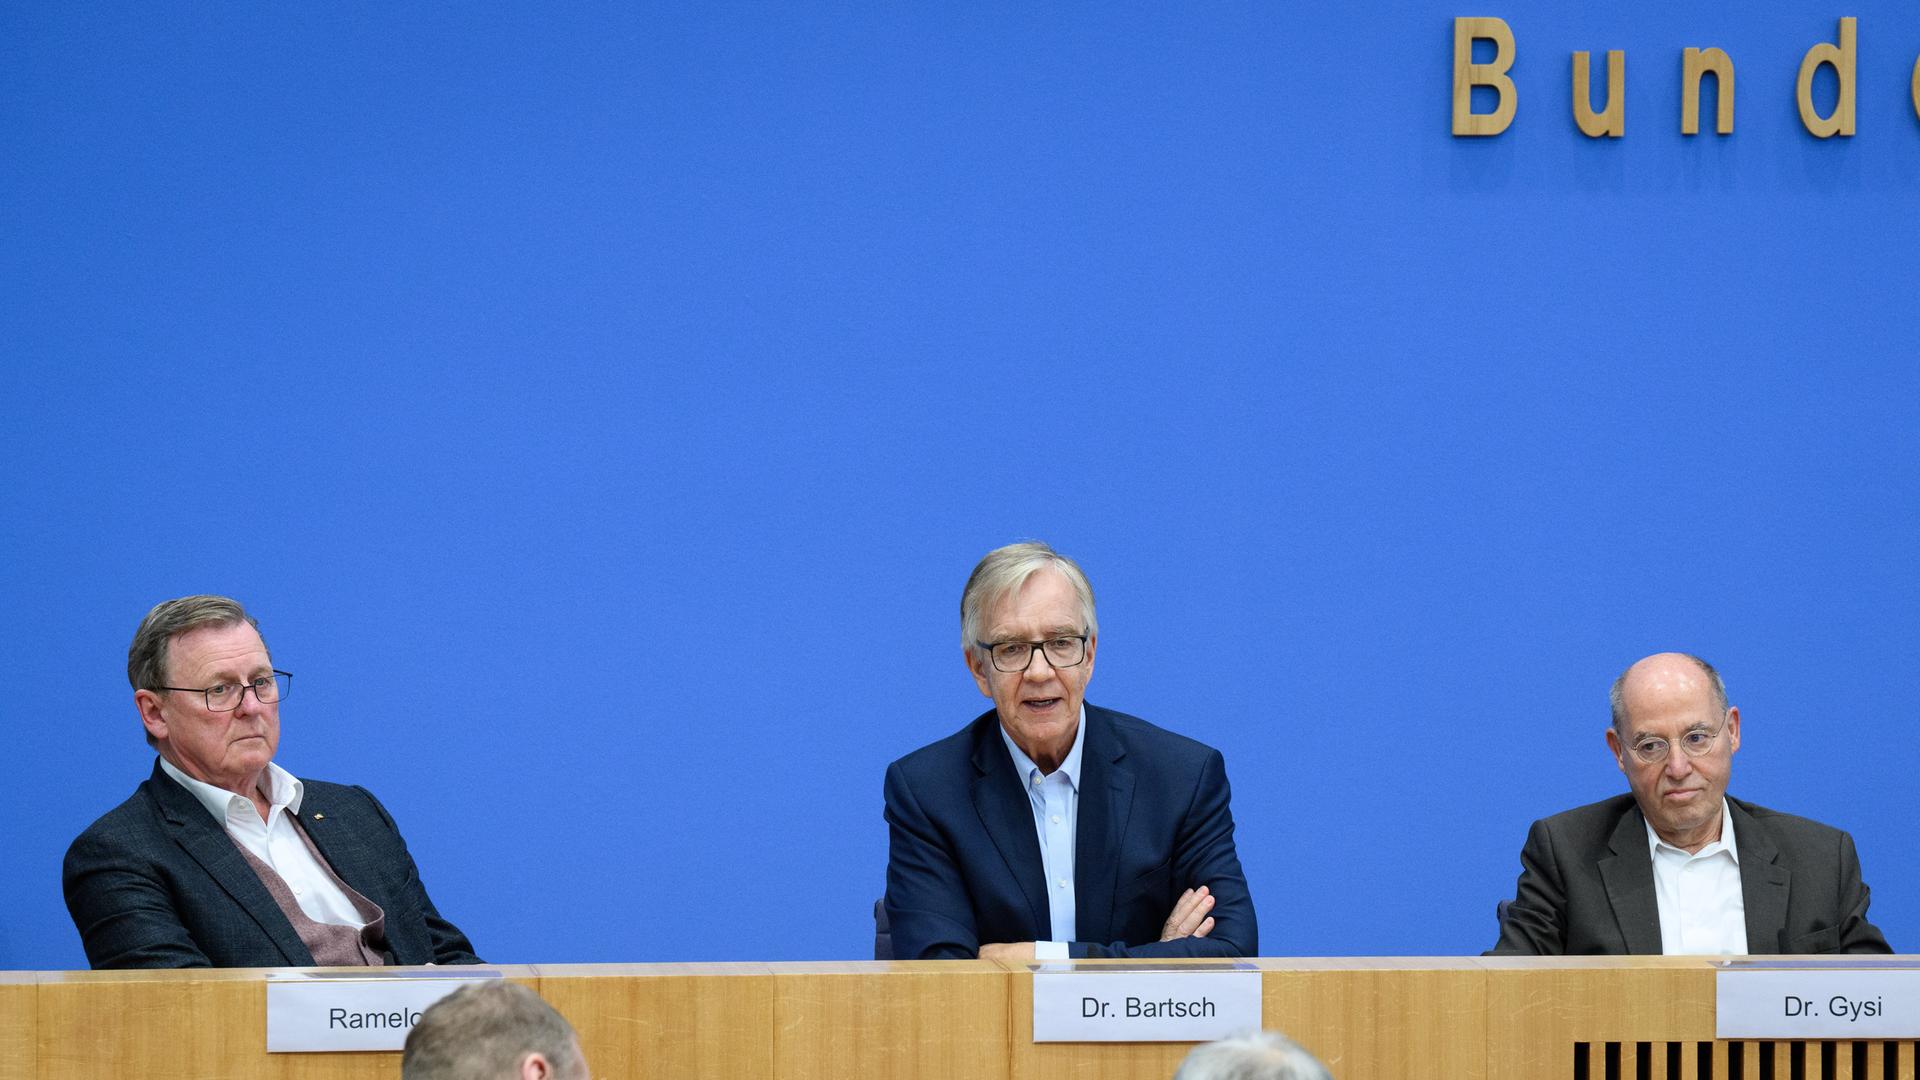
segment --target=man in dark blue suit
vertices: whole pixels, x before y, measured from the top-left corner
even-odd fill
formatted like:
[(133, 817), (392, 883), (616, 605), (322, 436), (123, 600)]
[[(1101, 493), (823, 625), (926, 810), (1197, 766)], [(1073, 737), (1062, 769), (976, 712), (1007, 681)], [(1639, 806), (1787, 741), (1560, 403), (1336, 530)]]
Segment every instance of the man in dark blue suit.
[(436, 912), (393, 820), (366, 789), (296, 778), (273, 763), (279, 735), (279, 709), (291, 676), (275, 670), (255, 622), (239, 604), (225, 597), (195, 596), (158, 604), (141, 623), (129, 652), (129, 676), (148, 741), (160, 755), (151, 776), (127, 800), (94, 823), (71, 845), (62, 870), (66, 900), (91, 964), (97, 968), (335, 966), (479, 962), (464, 934)]
[(1128, 715), (1083, 704), (1098, 644), (1091, 587), (1076, 563), (1040, 543), (1022, 543), (991, 551), (975, 569), (962, 596), (963, 653), (977, 685), (996, 705), (960, 731), (892, 763), (885, 780), (885, 814), (891, 830), (886, 900), (895, 954), (901, 958), (1247, 957), (1257, 953), (1257, 920), (1235, 849), (1224, 762), (1218, 751)]

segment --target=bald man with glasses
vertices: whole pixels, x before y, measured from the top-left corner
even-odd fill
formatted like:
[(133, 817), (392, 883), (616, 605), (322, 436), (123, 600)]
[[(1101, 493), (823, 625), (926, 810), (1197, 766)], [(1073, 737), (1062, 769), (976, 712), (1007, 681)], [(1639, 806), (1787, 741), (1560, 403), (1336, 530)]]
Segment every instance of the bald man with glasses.
[(1881, 932), (1867, 918), (1869, 897), (1852, 839), (1843, 831), (1726, 796), (1732, 759), (1741, 744), (1740, 718), (1716, 669), (1695, 655), (1663, 652), (1634, 663), (1613, 683), (1607, 745), (1631, 792), (1534, 822), (1520, 856), (1523, 869), (1491, 955), (1890, 953)]

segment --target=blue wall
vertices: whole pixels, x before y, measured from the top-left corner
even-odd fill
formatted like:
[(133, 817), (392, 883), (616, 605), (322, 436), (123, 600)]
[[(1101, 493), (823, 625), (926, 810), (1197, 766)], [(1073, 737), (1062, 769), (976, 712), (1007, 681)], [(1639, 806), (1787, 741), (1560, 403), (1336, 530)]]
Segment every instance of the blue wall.
[[(1607, 681), (1639, 654), (1686, 647), (1718, 662), (1746, 719), (1733, 793), (1854, 830), (1889, 939), (1920, 948), (1920, 883), (1911, 836), (1915, 685), (1920, 127), (1907, 96), (1920, 30), (1914, 5), (1554, 4), (938, 7), (934, 5), (201, 5), (13, 3), (0, 10), (0, 713), (10, 752), (1, 800), (0, 967), (65, 968), (85, 963), (58, 893), (67, 842), (151, 766), (121, 672), (135, 621), (157, 599), (204, 590), (241, 596), (296, 679), (279, 760), (302, 774), (368, 784), (400, 819), (437, 901), (495, 962), (858, 958), (884, 874), (883, 766), (983, 707), (957, 651), (957, 594), (975, 558), (998, 543), (1038, 535), (1083, 560), (1101, 597), (1102, 659), (1089, 696), (1222, 747), (1266, 947), (1277, 954), (1449, 954), (1486, 948), (1529, 820), (1625, 789), (1602, 743)], [(1452, 16), (1500, 14), (1519, 38), (1517, 122), (1490, 141), (1448, 136)], [(1859, 16), (1859, 135), (1822, 142), (1801, 130), (1792, 97), (1799, 56)], [(1679, 52), (1719, 44), (1739, 65), (1735, 136), (1678, 135)], [(1627, 137), (1583, 139), (1567, 109), (1569, 50), (1628, 51)]]

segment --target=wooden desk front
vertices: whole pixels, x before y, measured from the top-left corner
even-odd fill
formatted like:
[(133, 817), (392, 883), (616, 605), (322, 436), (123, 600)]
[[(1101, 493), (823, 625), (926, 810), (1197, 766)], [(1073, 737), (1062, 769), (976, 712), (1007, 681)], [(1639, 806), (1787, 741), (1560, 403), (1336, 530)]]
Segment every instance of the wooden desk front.
[[(1024, 968), (983, 962), (528, 966), (491, 969), (532, 987), (572, 1019), (598, 1077), (643, 1080), (974, 1080), (1167, 1080), (1187, 1046), (1167, 1044), (1036, 1044), (1031, 1041), (1031, 974)], [(1713, 1040), (1714, 971), (1696, 958), (1480, 959), (1291, 959), (1249, 961), (1263, 972), (1264, 1022), (1317, 1052), (1340, 1080), (1580, 1080), (1915, 1080), (1915, 1043), (1726, 1043)], [(0, 1080), (56, 1080), (139, 1077), (155, 1080), (356, 1080), (398, 1077), (398, 1054), (270, 1055), (264, 1052), (264, 979), (260, 971), (0, 973)]]

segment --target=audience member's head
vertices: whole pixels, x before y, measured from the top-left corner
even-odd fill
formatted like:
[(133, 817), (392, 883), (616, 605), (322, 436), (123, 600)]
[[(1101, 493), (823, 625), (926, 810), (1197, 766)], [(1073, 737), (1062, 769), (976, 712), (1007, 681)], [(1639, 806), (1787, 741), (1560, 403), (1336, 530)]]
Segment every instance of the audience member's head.
[(491, 980), (464, 987), (428, 1008), (406, 1039), (402, 1068), (402, 1080), (588, 1080), (589, 1074), (574, 1031), (567, 1020), (527, 987), (502, 980)]
[(1198, 1046), (1184, 1059), (1173, 1080), (1333, 1080), (1326, 1068), (1308, 1052), (1281, 1035), (1263, 1031)]

